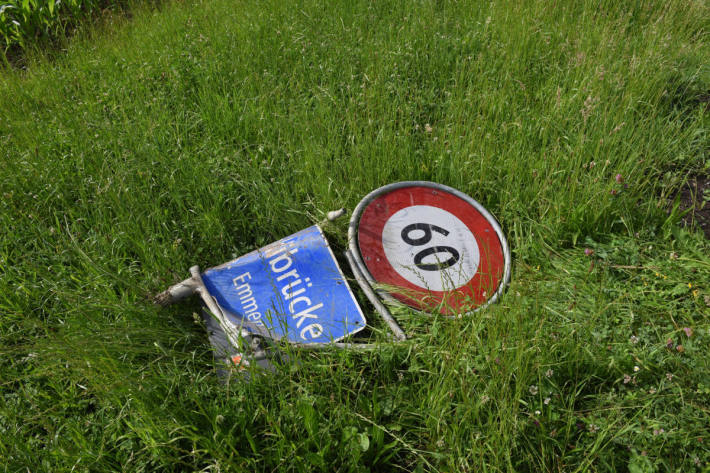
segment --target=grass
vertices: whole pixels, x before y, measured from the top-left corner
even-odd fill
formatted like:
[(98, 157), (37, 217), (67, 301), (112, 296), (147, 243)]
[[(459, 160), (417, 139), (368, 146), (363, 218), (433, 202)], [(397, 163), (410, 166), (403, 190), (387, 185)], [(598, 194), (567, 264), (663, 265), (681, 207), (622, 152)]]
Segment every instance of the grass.
[[(710, 462), (710, 361), (710, 244), (701, 234), (678, 227), (680, 213), (667, 202), (689, 173), (708, 173), (710, 115), (699, 97), (710, 89), (709, 10), (703, 2), (375, 2), (214, 2), (175, 2), (157, 10), (137, 8), (131, 20), (100, 31), (83, 32), (69, 43), (66, 55), (48, 59), (30, 52), (27, 71), (4, 70), (0, 78), (0, 437), (2, 471), (396, 471), (706, 471)], [(161, 310), (150, 304), (151, 295), (184, 278), (192, 263), (208, 267), (302, 229), (337, 207), (353, 208), (365, 193), (389, 182), (413, 179), (438, 181), (468, 193), (497, 215), (512, 246), (513, 282), (499, 303), (469, 318), (449, 320), (398, 311), (397, 317), (412, 339), (397, 349), (386, 345), (372, 353), (292, 353), (296, 362), (249, 384), (218, 382), (196, 302)], [(334, 247), (344, 249), (346, 222), (337, 222), (327, 231)]]
[(122, 11), (128, 6), (126, 2), (111, 0), (103, 1), (91, 0), (4, 0), (0, 5), (0, 63), (4, 66), (10, 66), (11, 63), (17, 66), (23, 63), (23, 52), (56, 49), (78, 27), (86, 24), (100, 13), (107, 16), (109, 11), (115, 12)]

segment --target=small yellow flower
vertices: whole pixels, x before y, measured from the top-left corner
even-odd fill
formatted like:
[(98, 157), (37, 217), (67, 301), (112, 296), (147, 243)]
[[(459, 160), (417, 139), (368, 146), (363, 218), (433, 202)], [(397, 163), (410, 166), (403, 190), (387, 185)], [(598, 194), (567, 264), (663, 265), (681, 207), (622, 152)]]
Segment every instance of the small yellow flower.
[(693, 296), (696, 298), (698, 297), (699, 293), (698, 289), (696, 289), (692, 291)]

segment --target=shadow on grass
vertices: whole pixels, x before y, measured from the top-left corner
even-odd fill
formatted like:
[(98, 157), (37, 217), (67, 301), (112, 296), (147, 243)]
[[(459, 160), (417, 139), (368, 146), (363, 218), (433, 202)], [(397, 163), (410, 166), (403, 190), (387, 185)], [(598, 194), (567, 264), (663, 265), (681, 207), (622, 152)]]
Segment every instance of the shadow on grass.
[(159, 9), (165, 4), (165, 0), (151, 0), (143, 2), (137, 2), (133, 0), (99, 0), (94, 4), (82, 5), (79, 10), (70, 12), (62, 11), (52, 20), (52, 24), (45, 24), (44, 26), (22, 25), (24, 38), (20, 41), (0, 37), (0, 69), (26, 69), (29, 63), (28, 59), (34, 55), (41, 55), (52, 61), (64, 53), (67, 45), (71, 38), (80, 33), (103, 29), (115, 22), (128, 20), (132, 18), (134, 9), (139, 5), (148, 7), (152, 9)]

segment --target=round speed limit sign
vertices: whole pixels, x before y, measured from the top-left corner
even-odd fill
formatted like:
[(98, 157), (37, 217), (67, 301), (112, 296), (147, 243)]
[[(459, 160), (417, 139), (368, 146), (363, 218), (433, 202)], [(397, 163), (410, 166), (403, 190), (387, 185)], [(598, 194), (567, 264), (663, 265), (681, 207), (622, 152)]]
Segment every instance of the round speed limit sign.
[(495, 218), (475, 200), (455, 189), (431, 182), (414, 181), (395, 183), (379, 188), (364, 198), (354, 211), (349, 228), (350, 248), (357, 264), (370, 283), (374, 285), (388, 298), (392, 298), (419, 310), (431, 311), (436, 310), (448, 315), (470, 312), (495, 300), (510, 280), (510, 255), (506, 240)]

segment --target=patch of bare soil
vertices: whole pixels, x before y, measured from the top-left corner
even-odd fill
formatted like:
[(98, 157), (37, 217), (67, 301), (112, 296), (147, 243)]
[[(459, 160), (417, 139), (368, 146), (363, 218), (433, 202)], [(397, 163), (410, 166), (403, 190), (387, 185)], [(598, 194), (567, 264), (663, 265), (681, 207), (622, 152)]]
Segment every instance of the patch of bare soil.
[(689, 210), (682, 219), (683, 224), (689, 227), (695, 226), (699, 229), (704, 232), (705, 236), (710, 239), (710, 176), (706, 175), (696, 175), (691, 177), (679, 192), (680, 198), (680, 209), (684, 211)]

